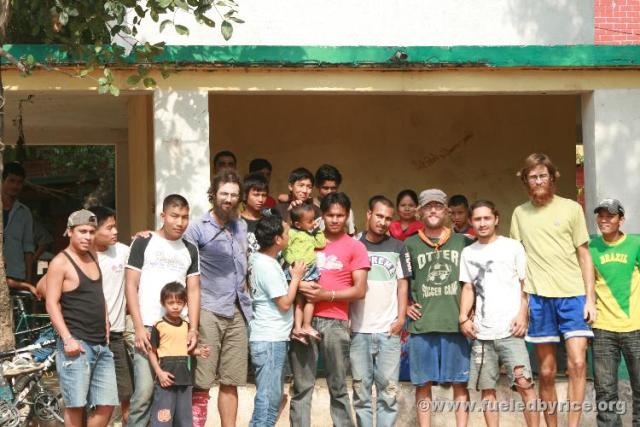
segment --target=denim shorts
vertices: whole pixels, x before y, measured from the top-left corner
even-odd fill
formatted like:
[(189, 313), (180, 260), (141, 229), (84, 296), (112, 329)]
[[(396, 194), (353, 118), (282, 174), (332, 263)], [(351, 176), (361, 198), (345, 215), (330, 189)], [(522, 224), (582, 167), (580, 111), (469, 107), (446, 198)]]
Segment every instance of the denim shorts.
[(119, 405), (114, 361), (113, 354), (107, 345), (92, 345), (80, 340), (76, 340), (84, 351), (78, 355), (70, 357), (65, 355), (63, 341), (59, 339), (57, 343), (56, 366), (59, 378), (60, 387), (66, 408), (74, 408), (104, 406), (114, 406)]
[(534, 344), (551, 343), (559, 343), (561, 334), (565, 340), (576, 337), (593, 338), (593, 333), (589, 324), (585, 321), (583, 312), (586, 299), (585, 295), (569, 297), (562, 297), (554, 298), (530, 294), (529, 297), (529, 325), (527, 334), (525, 340)]
[(438, 383), (465, 383), (469, 380), (470, 356), (470, 347), (469, 340), (460, 333), (426, 333), (422, 334), (411, 334), (409, 340), (409, 354), (410, 374), (412, 385), (421, 386), (429, 382)]
[(515, 389), (517, 379), (515, 375), (515, 368), (522, 367), (522, 377), (530, 380), (532, 377), (529, 355), (527, 350), (525, 341), (521, 338), (515, 337), (507, 337), (502, 339), (490, 340), (474, 340), (471, 349), (471, 362), (468, 389), (483, 390), (496, 389), (497, 383), (500, 376), (500, 365), (505, 366), (510, 386)]

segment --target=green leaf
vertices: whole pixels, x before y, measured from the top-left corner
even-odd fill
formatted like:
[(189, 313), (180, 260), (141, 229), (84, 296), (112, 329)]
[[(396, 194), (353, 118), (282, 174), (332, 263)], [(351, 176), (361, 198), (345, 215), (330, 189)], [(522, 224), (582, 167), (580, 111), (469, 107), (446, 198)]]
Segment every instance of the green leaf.
[(160, 33), (163, 32), (163, 31), (167, 25), (169, 25), (173, 23), (171, 19), (165, 19), (160, 23), (159, 30)]
[(136, 13), (140, 18), (144, 18), (145, 14), (145, 10), (139, 5), (136, 5), (134, 9)]
[(127, 83), (129, 86), (133, 86), (137, 85), (140, 81), (141, 80), (141, 76), (136, 74), (132, 74), (134, 75), (130, 75), (127, 79)]
[(80, 77), (84, 77), (88, 75), (90, 72), (90, 70), (89, 69), (85, 69), (83, 70), (79, 73)]
[(161, 76), (165, 79), (169, 78), (172, 73), (170, 70), (164, 68), (160, 70)]
[(149, 67), (142, 65), (138, 65), (138, 74), (142, 77), (148, 75), (149, 71)]
[(120, 92), (120, 90), (117, 86), (113, 85), (110, 85), (109, 88), (110, 93), (114, 96), (119, 96)]
[(66, 12), (62, 11), (58, 16), (58, 20), (61, 25), (64, 26), (68, 23), (69, 16)]
[(175, 25), (174, 27), (176, 32), (181, 35), (189, 36), (189, 30), (186, 26), (180, 25)]
[(143, 81), (144, 86), (147, 88), (152, 88), (156, 86), (156, 80), (150, 77), (146, 77)]
[(215, 28), (215, 21), (203, 15), (202, 14), (199, 18), (200, 22), (201, 22), (208, 26), (212, 28)]
[(98, 83), (100, 86), (104, 86), (108, 84), (108, 81), (106, 77), (101, 77), (98, 79)]
[(100, 94), (104, 94), (108, 92), (109, 90), (109, 86), (105, 84), (103, 85), (99, 85), (98, 89), (98, 93)]
[(159, 7), (164, 9), (170, 6), (173, 2), (173, 0), (157, 0), (157, 4)]
[(231, 15), (228, 19), (236, 23), (240, 24), (245, 23), (245, 21), (239, 18), (232, 16)]
[(233, 31), (233, 27), (232, 25), (229, 21), (225, 20), (222, 23), (221, 27), (221, 31), (223, 38), (227, 41), (231, 38)]

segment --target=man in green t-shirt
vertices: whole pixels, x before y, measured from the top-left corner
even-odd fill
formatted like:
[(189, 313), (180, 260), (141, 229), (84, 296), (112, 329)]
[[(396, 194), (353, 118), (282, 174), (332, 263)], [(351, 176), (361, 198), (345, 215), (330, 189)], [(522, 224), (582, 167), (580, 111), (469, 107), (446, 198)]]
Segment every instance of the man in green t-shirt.
[(595, 267), (596, 281), (595, 285), (597, 318), (593, 325), (594, 338), (593, 347), (594, 381), (598, 411), (597, 421), (599, 426), (622, 426), (620, 412), (625, 409), (624, 402), (618, 401), (618, 372), (621, 356), (625, 359), (631, 383), (633, 399), (633, 426), (640, 425), (640, 359), (638, 355), (640, 348), (640, 237), (625, 234), (619, 229), (624, 222), (625, 209), (617, 199), (603, 199), (594, 210), (598, 227), (602, 235), (592, 239), (589, 246)]
[[(419, 198), (419, 214), (426, 227), (405, 241), (410, 257), (413, 274), (411, 292), (414, 303), (408, 310), (407, 315), (413, 320), (410, 325), (409, 356), (411, 382), (416, 386), (415, 398), (419, 425), (429, 425), (430, 415), (431, 387), (433, 383), (453, 383), (453, 400), (464, 402), (470, 400), (466, 385), (469, 375), (469, 366), (470, 345), (467, 338), (460, 332), (458, 319), (460, 296), (459, 275), (460, 257), (462, 250), (472, 241), (461, 234), (456, 234), (444, 225), (447, 214), (447, 195), (439, 189), (430, 189), (422, 192)], [(456, 421), (458, 425), (467, 425), (468, 415), (463, 405), (456, 412)]]

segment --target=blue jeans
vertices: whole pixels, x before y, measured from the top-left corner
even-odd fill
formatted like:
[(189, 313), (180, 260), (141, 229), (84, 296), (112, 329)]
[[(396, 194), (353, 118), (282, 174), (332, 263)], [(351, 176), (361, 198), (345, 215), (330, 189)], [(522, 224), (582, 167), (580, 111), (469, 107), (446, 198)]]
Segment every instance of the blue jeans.
[(350, 357), (353, 382), (353, 402), (358, 426), (373, 426), (373, 419), (371, 399), (371, 392), (373, 384), (375, 384), (377, 393), (376, 412), (376, 425), (380, 427), (394, 426), (396, 421), (398, 406), (397, 402), (401, 347), (400, 336), (390, 336), (386, 333), (353, 333), (351, 339)]
[(147, 355), (136, 348), (133, 357), (134, 385), (134, 391), (130, 401), (130, 407), (127, 427), (146, 427), (150, 421), (151, 409), (154, 391), (154, 374)]
[(258, 427), (275, 426), (276, 420), (283, 395), (284, 373), (284, 367), (287, 359), (288, 341), (282, 341), (271, 342), (265, 341), (251, 341), (250, 346), (251, 362), (255, 370), (256, 382), (256, 391), (253, 414), (249, 425), (252, 427)]
[(62, 340), (58, 339), (57, 343), (56, 366), (59, 377), (60, 386), (66, 408), (77, 408), (101, 406), (114, 406), (119, 405), (114, 364), (113, 354), (107, 345), (93, 345), (81, 340), (76, 340), (84, 351), (74, 357), (65, 355)]
[[(632, 426), (640, 427), (640, 331), (622, 332), (615, 332), (598, 329), (594, 329), (593, 354), (594, 380), (594, 386), (596, 394), (596, 400), (599, 404), (597, 419), (598, 426), (622, 426), (620, 414), (624, 408), (618, 398), (618, 371), (622, 355), (627, 366), (632, 390), (633, 411)], [(600, 405), (607, 406), (607, 410), (601, 410)], [(599, 403), (607, 401), (607, 405)]]

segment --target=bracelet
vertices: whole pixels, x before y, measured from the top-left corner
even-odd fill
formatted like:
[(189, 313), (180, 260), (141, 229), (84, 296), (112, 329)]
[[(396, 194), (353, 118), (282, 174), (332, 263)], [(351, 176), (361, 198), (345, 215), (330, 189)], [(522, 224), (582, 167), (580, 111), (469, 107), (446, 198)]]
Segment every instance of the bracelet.
[(335, 290), (332, 290), (331, 293), (331, 298), (329, 302), (334, 302), (335, 298)]
[(64, 345), (66, 345), (68, 341), (68, 340), (73, 338), (72, 335), (68, 335), (67, 337), (62, 339)]

